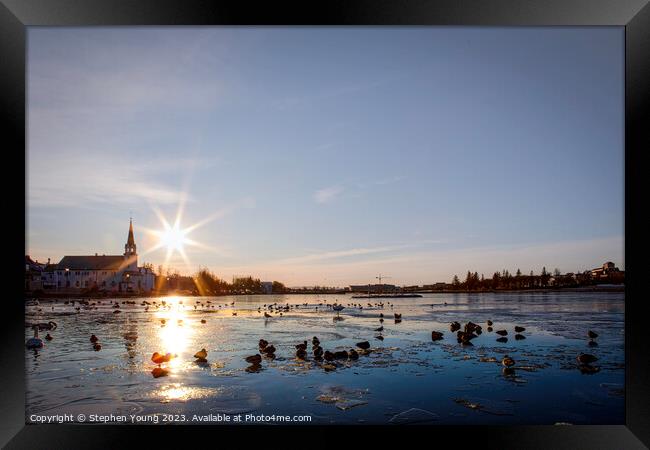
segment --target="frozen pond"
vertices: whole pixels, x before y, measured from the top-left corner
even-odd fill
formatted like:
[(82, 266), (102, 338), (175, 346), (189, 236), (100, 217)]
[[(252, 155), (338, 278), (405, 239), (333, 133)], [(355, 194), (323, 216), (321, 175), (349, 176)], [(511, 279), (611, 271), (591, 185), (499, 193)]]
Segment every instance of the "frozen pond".
[[(55, 321), (58, 325), (42, 350), (26, 350), (27, 394), (27, 423), (32, 415), (75, 414), (176, 414), (191, 424), (194, 416), (250, 414), (258, 415), (309, 416), (312, 423), (388, 424), (393, 423), (467, 424), (624, 424), (624, 292), (550, 292), (538, 293), (428, 294), (420, 298), (396, 299), (353, 299), (348, 295), (314, 295), (150, 298), (142, 299), (89, 299), (89, 305), (42, 301), (39, 306), (27, 306), (26, 323)], [(317, 335), (324, 350), (349, 350), (366, 339), (372, 348), (357, 360), (334, 361), (328, 369), (313, 358), (311, 338)], [(483, 331), (469, 346), (462, 346), (449, 328), (452, 321), (477, 323)], [(263, 358), (259, 371), (247, 371), (245, 357), (257, 354), (261, 337), (276, 347), (275, 359)], [(165, 367), (169, 375), (153, 378), (153, 352), (177, 354)], [(582, 352), (597, 356), (594, 373), (582, 373), (575, 358)], [(297, 360), (295, 345), (308, 340), (307, 361)], [(514, 370), (504, 373), (501, 361), (507, 354), (515, 360)], [(208, 351), (207, 363), (195, 363), (193, 355), (203, 347)], [(345, 306), (338, 321), (330, 306), (336, 302)], [(102, 350), (95, 351), (89, 339), (92, 333), (98, 337)], [(598, 333), (597, 346), (589, 345), (588, 329)], [(496, 330), (508, 331), (507, 342), (497, 342)], [(515, 339), (514, 326), (522, 326), (524, 339)], [(443, 332), (443, 340), (432, 342), (431, 331)], [(267, 309), (272, 304), (292, 306), (287, 310)], [(380, 314), (384, 314), (383, 331), (378, 331)], [(403, 314), (400, 324), (394, 320), (394, 313)], [(493, 332), (487, 331), (487, 320), (493, 321)], [(25, 328), (26, 340), (34, 334), (30, 328)], [(117, 314), (114, 302), (121, 304)]]

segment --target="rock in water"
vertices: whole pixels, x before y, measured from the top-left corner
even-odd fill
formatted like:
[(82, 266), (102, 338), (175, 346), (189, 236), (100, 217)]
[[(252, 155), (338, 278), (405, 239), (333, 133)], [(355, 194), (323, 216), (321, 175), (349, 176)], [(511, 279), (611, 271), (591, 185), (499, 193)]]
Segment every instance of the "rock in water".
[(508, 342), (508, 338), (506, 337), (499, 337), (501, 338), (497, 338), (496, 341), (500, 343), (506, 343)]
[(504, 336), (508, 335), (508, 334), (507, 330), (499, 330), (494, 333), (501, 335), (499, 336)]
[(526, 330), (524, 329), (526, 328), (519, 326), (515, 326), (514, 328), (515, 332), (520, 333)]
[(589, 330), (587, 334), (590, 339), (594, 339), (598, 337), (598, 334), (590, 330)]
[(360, 348), (366, 350), (370, 348), (370, 345), (368, 341), (363, 341), (356, 344), (358, 348)]

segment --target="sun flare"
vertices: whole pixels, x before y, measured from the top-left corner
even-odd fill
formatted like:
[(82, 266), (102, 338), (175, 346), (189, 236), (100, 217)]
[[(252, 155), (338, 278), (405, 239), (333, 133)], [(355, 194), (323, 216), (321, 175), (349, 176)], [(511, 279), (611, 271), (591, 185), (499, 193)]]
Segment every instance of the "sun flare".
[(186, 244), (190, 242), (186, 237), (187, 231), (180, 228), (178, 224), (176, 224), (172, 227), (166, 224), (165, 229), (160, 231), (159, 237), (161, 246), (167, 248), (168, 251), (174, 251), (183, 252), (185, 243)]

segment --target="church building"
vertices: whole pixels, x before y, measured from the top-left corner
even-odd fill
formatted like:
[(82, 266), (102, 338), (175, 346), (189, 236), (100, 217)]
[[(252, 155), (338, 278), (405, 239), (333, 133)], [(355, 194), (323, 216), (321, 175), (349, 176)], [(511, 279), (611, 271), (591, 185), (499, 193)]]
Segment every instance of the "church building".
[(43, 291), (88, 292), (94, 291), (112, 293), (150, 293), (154, 288), (155, 276), (150, 268), (138, 267), (137, 252), (131, 219), (123, 255), (64, 256), (58, 264), (49, 264), (44, 267), (41, 276)]

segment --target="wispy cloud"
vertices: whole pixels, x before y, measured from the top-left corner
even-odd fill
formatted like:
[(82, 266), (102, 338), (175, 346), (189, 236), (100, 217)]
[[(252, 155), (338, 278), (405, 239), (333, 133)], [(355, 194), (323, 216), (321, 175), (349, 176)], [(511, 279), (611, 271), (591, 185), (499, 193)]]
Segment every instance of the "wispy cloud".
[(344, 188), (341, 186), (332, 186), (325, 188), (321, 189), (315, 192), (313, 196), (315, 201), (318, 203), (327, 203), (332, 201), (338, 196), (344, 192)]
[(361, 195), (360, 191), (366, 190), (378, 186), (382, 186), (396, 183), (406, 178), (400, 175), (399, 175), (373, 180), (363, 181), (359, 181), (352, 183), (342, 183), (317, 190), (313, 195), (314, 200), (318, 203), (328, 203), (339, 197), (345, 192), (349, 192), (349, 195), (353, 196), (357, 196)]
[[(161, 204), (172, 204), (180, 201), (182, 193), (180, 189), (155, 180), (156, 175), (184, 167), (183, 161), (172, 161), (160, 160), (147, 164), (131, 164), (128, 158), (105, 156), (101, 152), (81, 154), (59, 154), (51, 156), (46, 153), (29, 159), (28, 202), (31, 207), (83, 206), (90, 204), (135, 204), (143, 202)], [(196, 162), (186, 160), (187, 166), (194, 166)]]
[(423, 240), (423, 241), (401, 244), (372, 247), (365, 247), (315, 253), (296, 257), (288, 258), (276, 261), (279, 264), (300, 264), (315, 263), (350, 257), (370, 255), (382, 253), (389, 253), (412, 248), (444, 243), (447, 241), (441, 240)]

